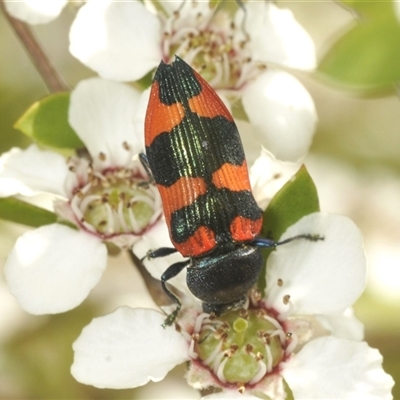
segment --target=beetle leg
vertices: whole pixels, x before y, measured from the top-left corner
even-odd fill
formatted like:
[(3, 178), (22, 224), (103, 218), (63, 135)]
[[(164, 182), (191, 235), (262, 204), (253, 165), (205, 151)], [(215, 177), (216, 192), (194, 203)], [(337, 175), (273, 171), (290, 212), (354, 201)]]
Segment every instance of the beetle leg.
[(173, 323), (177, 316), (181, 308), (182, 304), (180, 300), (174, 293), (170, 291), (166, 285), (166, 282), (171, 279), (177, 275), (187, 266), (191, 263), (191, 259), (175, 263), (168, 267), (161, 277), (161, 284), (164, 291), (177, 305), (176, 309), (172, 313), (168, 315), (164, 322), (162, 326), (164, 327), (169, 326)]
[(162, 257), (167, 256), (176, 252), (177, 252), (177, 249), (176, 248), (168, 247), (162, 247), (152, 251), (154, 250), (149, 250), (144, 257), (142, 257), (141, 261), (143, 261), (146, 259), (150, 259)]
[(142, 153), (139, 154), (139, 159), (141, 163), (149, 177), (150, 178), (146, 181), (140, 182), (139, 185), (145, 187), (145, 188), (154, 183), (154, 178), (152, 174), (146, 154)]

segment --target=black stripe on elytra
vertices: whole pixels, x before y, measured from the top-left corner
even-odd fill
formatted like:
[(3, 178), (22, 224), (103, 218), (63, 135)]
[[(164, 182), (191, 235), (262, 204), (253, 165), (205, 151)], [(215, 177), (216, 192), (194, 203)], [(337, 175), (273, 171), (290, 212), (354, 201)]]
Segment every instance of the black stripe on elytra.
[(149, 164), (156, 183), (167, 187), (173, 185), (181, 176), (201, 177), (210, 183), (212, 173), (216, 171), (225, 163), (229, 163), (233, 165), (242, 165), (245, 158), (243, 147), (236, 125), (222, 116), (212, 118), (202, 117), (194, 113), (188, 113), (179, 125), (175, 126), (170, 133), (166, 132), (160, 133), (146, 149)]
[(171, 105), (178, 102), (186, 105), (188, 99), (189, 99), (200, 94), (202, 89), (200, 84), (193, 73), (192, 69), (188, 64), (178, 57), (177, 56), (173, 64), (167, 64), (161, 62), (154, 77), (154, 81), (157, 81), (159, 85), (159, 98), (160, 102), (166, 105)]
[(215, 232), (217, 244), (221, 244), (231, 242), (230, 225), (234, 218), (240, 216), (255, 221), (262, 217), (262, 212), (250, 191), (242, 191), (234, 192), (225, 188), (219, 189), (211, 186), (205, 195), (200, 196), (191, 204), (176, 211), (171, 214), (171, 220), (170, 229), (173, 240), (177, 243), (182, 243), (189, 239), (192, 234), (201, 226), (205, 226), (210, 228)]

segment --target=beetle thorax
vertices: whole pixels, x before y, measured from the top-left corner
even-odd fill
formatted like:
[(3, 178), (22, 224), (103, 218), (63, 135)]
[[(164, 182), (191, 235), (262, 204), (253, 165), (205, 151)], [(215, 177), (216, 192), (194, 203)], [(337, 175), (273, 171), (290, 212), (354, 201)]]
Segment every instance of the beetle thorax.
[(256, 283), (262, 267), (262, 259), (260, 249), (249, 245), (237, 244), (233, 250), (223, 252), (221, 248), (217, 248), (218, 254), (213, 253), (208, 256), (193, 260), (191, 265), (187, 271), (187, 283), (189, 288), (194, 295), (203, 301), (203, 308), (205, 312), (213, 312), (217, 314), (222, 314), (226, 310), (241, 304), (247, 293)]

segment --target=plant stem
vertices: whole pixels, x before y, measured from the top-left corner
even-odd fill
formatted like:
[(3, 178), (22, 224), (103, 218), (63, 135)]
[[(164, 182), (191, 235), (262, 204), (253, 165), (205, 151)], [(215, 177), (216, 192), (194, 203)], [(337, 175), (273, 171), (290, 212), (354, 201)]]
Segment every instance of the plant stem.
[(25, 47), (35, 67), (41, 76), (47, 88), (50, 93), (65, 91), (69, 90), (68, 86), (49, 60), (34, 36), (27, 24), (9, 15), (6, 10), (4, 4), (4, 0), (0, 0), (0, 7), (5, 16)]

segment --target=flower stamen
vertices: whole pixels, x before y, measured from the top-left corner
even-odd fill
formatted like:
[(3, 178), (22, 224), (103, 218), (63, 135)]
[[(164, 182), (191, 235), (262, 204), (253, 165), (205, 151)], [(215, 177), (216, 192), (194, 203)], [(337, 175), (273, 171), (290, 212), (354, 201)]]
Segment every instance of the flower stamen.
[[(229, 358), (226, 354), (223, 354), (222, 356), (223, 360), (221, 364), (216, 363), (218, 366), (216, 374), (218, 379), (223, 383), (226, 383), (227, 381), (223, 373), (224, 371), (225, 366)], [(215, 372), (215, 367), (214, 369), (214, 374)]]
[(272, 371), (272, 355), (270, 352), (269, 356), (271, 356), (271, 369), (269, 369), (265, 363), (262, 360), (258, 360), (258, 365), (259, 369), (258, 373), (254, 376), (255, 377), (248, 382), (250, 383), (248, 384), (253, 385), (259, 382), (268, 372)]
[(282, 330), (283, 332), (283, 328), (280, 324), (276, 319), (271, 317), (266, 314), (264, 314), (263, 317), (265, 319), (275, 326), (277, 330)]
[[(139, 161), (135, 159), (131, 168), (109, 168), (102, 171), (94, 170), (92, 166), (86, 159), (76, 158), (70, 158), (69, 162), (74, 168), (70, 168), (71, 182), (75, 182), (75, 186), (71, 191), (71, 197), (69, 203), (70, 210), (76, 219), (72, 220), (86, 230), (98, 235), (103, 239), (113, 238), (121, 234), (130, 234), (137, 237), (162, 216), (161, 200), (158, 192), (154, 186), (149, 184), (145, 186), (141, 183), (149, 181)], [(131, 153), (130, 144), (123, 142), (122, 147)], [(99, 157), (105, 160), (105, 153), (99, 153)]]
[[(229, 13), (211, 6), (207, 11), (198, 3), (183, 2), (177, 11), (173, 12), (169, 17), (165, 17), (163, 22), (162, 47), (164, 60), (168, 62), (171, 57), (176, 53), (197, 70), (201, 70), (204, 76), (212, 86), (219, 89), (236, 90), (240, 89), (245, 83), (258, 75), (260, 71), (257, 63), (252, 61), (249, 35), (240, 27), (231, 21)], [(193, 12), (197, 7), (201, 7), (199, 12)]]
[[(218, 354), (220, 355), (220, 356), (222, 360), (223, 354), (224, 353), (220, 353), (223, 343), (223, 341), (220, 341), (218, 345), (207, 359), (204, 360), (203, 363), (208, 366), (214, 361)], [(216, 362), (214, 363), (218, 364), (218, 362)]]
[(295, 333), (291, 332), (288, 332), (287, 335), (287, 339), (291, 339), (289, 341), (289, 345), (286, 347), (285, 352), (288, 355), (292, 353), (297, 346), (298, 342), (298, 337)]
[(288, 356), (296, 344), (294, 342), (274, 316), (275, 314), (267, 310), (261, 301), (255, 309), (249, 302), (249, 308), (239, 310), (232, 310), (217, 318), (203, 313), (198, 316), (195, 322), (194, 331), (189, 347), (189, 351), (197, 362), (197, 366), (201, 365), (209, 371), (223, 388), (227, 384), (234, 384), (242, 390), (248, 385), (255, 385), (271, 373)]

